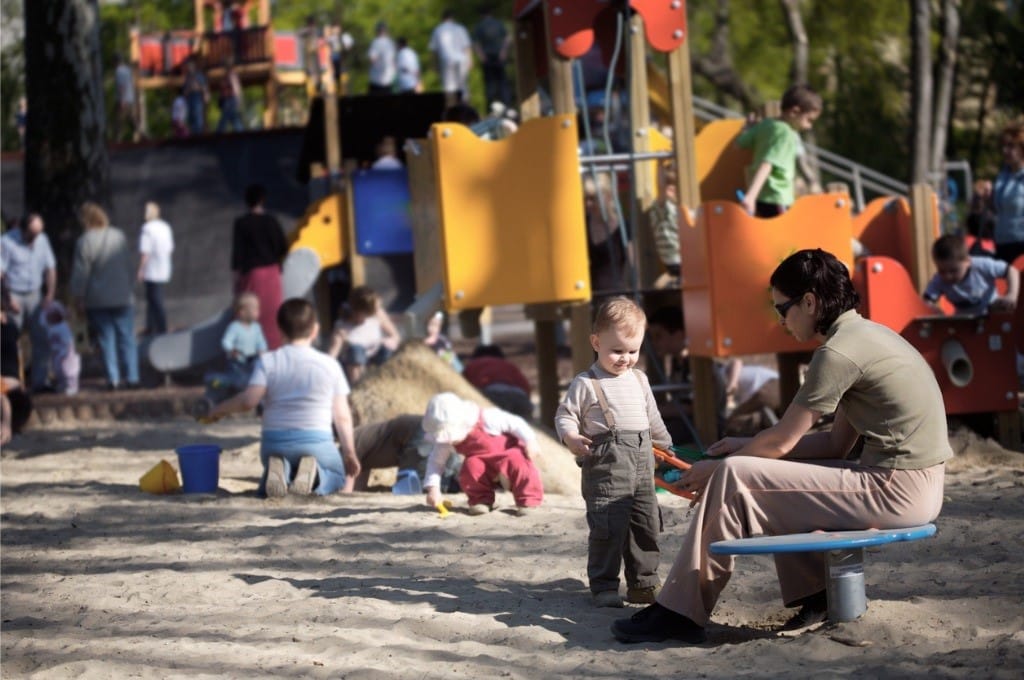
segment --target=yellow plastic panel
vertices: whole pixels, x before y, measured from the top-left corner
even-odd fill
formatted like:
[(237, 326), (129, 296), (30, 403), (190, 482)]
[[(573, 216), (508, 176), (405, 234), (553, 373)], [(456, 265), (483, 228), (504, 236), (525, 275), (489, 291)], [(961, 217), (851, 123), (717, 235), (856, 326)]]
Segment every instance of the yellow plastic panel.
[(343, 220), (347, 218), (348, 212), (345, 206), (345, 194), (335, 193), (313, 202), (298, 223), (290, 250), (306, 247), (311, 249), (319, 255), (322, 269), (340, 264), (345, 258), (346, 250), (343, 236), (345, 224)]
[(716, 357), (812, 349), (814, 344), (796, 342), (782, 327), (771, 303), (769, 281), (770, 275), (781, 261), (794, 252), (809, 248), (821, 248), (836, 255), (852, 270), (853, 258), (850, 240), (852, 231), (848, 197), (844, 194), (822, 194), (803, 197), (784, 215), (769, 220), (750, 217), (737, 202), (713, 202), (702, 205), (695, 230), (704, 234), (708, 255), (708, 276), (704, 284), (696, 285), (687, 277), (683, 283), (684, 307), (691, 353), (698, 356)]
[(501, 141), (480, 140), (465, 126), (448, 123), (435, 124), (429, 133), (434, 147), (441, 222), (442, 257), (444, 261), (445, 300), (447, 309), (464, 309), (495, 305), (584, 301), (591, 298), (582, 189), (578, 166), (577, 133), (573, 116), (539, 118), (524, 123), (515, 134)]
[(736, 190), (746, 190), (745, 170), (752, 161), (752, 152), (748, 149), (741, 149), (734, 143), (744, 125), (744, 119), (723, 119), (710, 122), (701, 129), (695, 140), (695, 149), (698, 181), (700, 185), (700, 196), (703, 204), (713, 200), (737, 201)]

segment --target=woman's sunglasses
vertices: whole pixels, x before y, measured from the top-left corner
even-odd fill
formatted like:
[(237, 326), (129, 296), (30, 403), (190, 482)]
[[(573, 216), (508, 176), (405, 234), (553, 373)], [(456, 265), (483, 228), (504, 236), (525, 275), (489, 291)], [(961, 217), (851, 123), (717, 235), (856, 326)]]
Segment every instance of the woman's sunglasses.
[(785, 318), (788, 312), (791, 308), (802, 300), (803, 294), (798, 296), (794, 297), (783, 303), (773, 305), (775, 309), (781, 318)]

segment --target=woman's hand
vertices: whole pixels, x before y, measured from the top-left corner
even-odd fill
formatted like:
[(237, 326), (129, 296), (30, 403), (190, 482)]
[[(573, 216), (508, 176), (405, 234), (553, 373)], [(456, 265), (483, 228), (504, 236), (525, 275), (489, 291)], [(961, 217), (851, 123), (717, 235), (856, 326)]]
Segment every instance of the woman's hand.
[(677, 487), (685, 491), (688, 491), (694, 494), (694, 503), (699, 501), (709, 479), (721, 463), (721, 461), (713, 460), (704, 460), (693, 464), (690, 469), (685, 472), (676, 484)]
[(525, 442), (523, 448), (524, 456), (529, 460), (535, 460), (539, 452), (539, 444), (535, 441), (531, 441), (529, 442)]
[(705, 452), (706, 455), (712, 457), (724, 457), (734, 453), (744, 447), (750, 438), (732, 437), (726, 437), (709, 446)]

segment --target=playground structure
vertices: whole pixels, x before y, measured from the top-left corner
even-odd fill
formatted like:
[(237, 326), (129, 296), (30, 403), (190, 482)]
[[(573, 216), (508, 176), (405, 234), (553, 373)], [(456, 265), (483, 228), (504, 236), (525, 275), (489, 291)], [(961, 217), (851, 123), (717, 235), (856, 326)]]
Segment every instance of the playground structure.
[[(211, 88), (216, 88), (225, 75), (225, 62), (232, 60), (242, 85), (258, 85), (263, 88), (265, 99), (263, 126), (269, 128), (279, 124), (278, 93), (280, 87), (315, 87), (310, 81), (318, 74), (331, 72), (330, 52), (323, 39), (293, 31), (275, 31), (272, 24), (270, 0), (243, 0), (233, 3), (216, 0), (194, 0), (195, 26), (190, 30), (174, 30), (159, 34), (144, 34), (135, 29), (131, 32), (129, 55), (138, 92), (159, 89), (181, 89), (184, 82), (184, 66), (189, 59), (195, 59), (199, 68), (206, 74)], [(146, 118), (145, 97), (140, 95), (138, 116), (143, 128)]]
[[(464, 126), (440, 122), (405, 144), (408, 175), (401, 171), (358, 172), (350, 165), (341, 189), (314, 203), (301, 221), (290, 254), (319, 269), (347, 263), (355, 286), (363, 281), (361, 258), (382, 247), (414, 257), (417, 309), (424, 317), (440, 306), (454, 312), (502, 304), (524, 304), (535, 322), (542, 423), (549, 421), (558, 399), (554, 324), (570, 317), (574, 370), (589, 366), (590, 295), (571, 64), (593, 42), (608, 39), (593, 27), (608, 26), (618, 9), (606, 3), (573, 3), (572, 10), (541, 1), (516, 4), (519, 94), (524, 124), (514, 136), (496, 143), (477, 139)], [(949, 413), (996, 412), (1004, 444), (1020, 446), (1016, 388), (1007, 381), (1014, 373), (1012, 347), (1020, 330), (1012, 318), (942, 319), (924, 307), (917, 293), (930, 273), (929, 246), (939, 230), (935, 197), (926, 187), (916, 187), (909, 199), (878, 199), (854, 217), (850, 197), (843, 192), (802, 197), (786, 215), (768, 222), (748, 216), (734, 200), (750, 156), (732, 143), (744, 123), (733, 119), (708, 124), (696, 136), (691, 106), (684, 6), (676, 2), (669, 8), (634, 0), (629, 35), (631, 93), (641, 92), (647, 74), (644, 25), (658, 25), (650, 45), (668, 53), (668, 110), (675, 132), (671, 153), (677, 168), (681, 209), (682, 299), (690, 342), (697, 426), (701, 439), (711, 442), (717, 435), (712, 358), (777, 352), (785, 391), (795, 392), (795, 359), (812, 347), (797, 343), (782, 329), (769, 302), (767, 279), (778, 262), (797, 249), (822, 247), (847, 262), (863, 295), (865, 315), (893, 327), (919, 348), (937, 374)], [(647, 124), (646, 97), (631, 96), (634, 148), (625, 161), (634, 167), (632, 189), (640, 206), (653, 200), (652, 152), (666, 145)], [(322, 175), (339, 178), (343, 158), (337, 114), (328, 96), (323, 107), (324, 151)], [(647, 229), (634, 226), (640, 285), (648, 285), (657, 273)], [(546, 75), (556, 115), (540, 118), (539, 76)], [(854, 262), (851, 238), (858, 238), (876, 258)], [(370, 204), (384, 201), (386, 215), (378, 220)], [(959, 350), (941, 351), (952, 335), (958, 336)], [(895, 305), (910, 311), (899, 318), (885, 311)], [(390, 191), (390, 198), (370, 199), (379, 191)], [(907, 285), (895, 285), (900, 271)]]
[[(407, 146), (417, 292), (425, 313), (440, 305), (451, 312), (500, 304), (524, 304), (536, 322), (539, 376), (556, 375), (546, 348), (555, 345), (551, 325), (565, 315), (573, 320), (574, 369), (581, 370), (590, 363), (588, 287), (578, 180), (580, 170), (571, 153), (551, 140), (576, 137), (570, 60), (603, 37), (585, 21), (608, 26), (608, 3), (577, 3), (571, 10), (546, 3), (517, 3), (520, 100), (526, 122), (517, 134), (499, 143), (477, 140), (461, 125), (439, 124)], [(889, 272), (899, 269), (913, 285), (886, 291), (885, 298), (922, 306), (917, 293), (930, 274), (929, 246), (938, 234), (937, 201), (927, 187), (918, 187), (909, 199), (877, 199), (855, 217), (850, 196), (840, 192), (802, 197), (786, 215), (768, 222), (748, 216), (734, 200), (736, 189), (746, 185), (742, 172), (751, 159), (733, 143), (743, 124), (739, 119), (709, 123), (695, 136), (691, 114), (677, 123), (673, 153), (679, 172), (681, 204), (692, 209), (681, 211), (682, 298), (690, 341), (697, 406), (715, 403), (711, 397), (711, 358), (777, 352), (784, 381), (795, 392), (796, 360), (813, 346), (796, 342), (780, 325), (770, 304), (766, 281), (774, 267), (791, 252), (803, 248), (825, 248), (845, 261), (862, 289), (867, 284), (863, 266), (855, 266), (851, 242), (856, 237), (873, 253), (890, 256)], [(919, 340), (922, 334), (913, 318), (906, 323), (887, 323), (917, 345), (938, 375), (950, 414), (984, 411), (998, 414), (1003, 442), (1019, 441), (1016, 390), (1003, 384), (1012, 373), (1013, 326), (1002, 320), (978, 333), (1006, 350), (979, 355), (981, 343), (960, 343), (979, 371), (965, 380), (947, 381), (949, 363)], [(634, 1), (630, 50), (643, 45), (643, 25), (655, 17), (661, 22), (651, 44), (670, 49), (668, 114), (684, 110), (685, 15), (658, 16), (648, 4)], [(650, 151), (666, 146), (655, 131), (644, 126), (650, 114), (637, 116), (636, 146), (627, 161), (636, 165), (636, 191), (644, 201), (653, 197), (653, 186), (638, 186), (653, 175)], [(554, 118), (539, 118), (538, 75), (546, 72), (555, 110)], [(557, 385), (541, 384), (541, 418), (544, 422), (557, 401)], [(707, 441), (718, 435), (714, 414), (698, 414), (698, 429)], [(969, 394), (993, 389), (987, 375), (1000, 374), (999, 401), (974, 399)], [(887, 322), (878, 305), (865, 304), (865, 315)], [(952, 328), (959, 321), (930, 319), (930, 327)], [(646, 231), (637, 226), (633, 235), (641, 252)], [(657, 270), (647, 268), (640, 280), (650, 282)], [(634, 63), (634, 72), (650, 72)], [(528, 159), (520, 167), (514, 158)]]

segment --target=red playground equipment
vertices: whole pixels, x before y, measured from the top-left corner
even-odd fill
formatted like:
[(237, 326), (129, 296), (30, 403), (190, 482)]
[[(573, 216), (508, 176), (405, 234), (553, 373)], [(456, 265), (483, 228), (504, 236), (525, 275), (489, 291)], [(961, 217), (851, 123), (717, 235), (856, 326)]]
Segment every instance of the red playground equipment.
[[(138, 90), (163, 89), (180, 89), (184, 81), (184, 65), (191, 57), (207, 77), (213, 89), (224, 76), (226, 63), (232, 60), (243, 85), (263, 85), (266, 101), (264, 127), (272, 127), (278, 123), (277, 90), (283, 86), (310, 86), (310, 80), (331, 69), (330, 51), (323, 37), (319, 35), (273, 31), (270, 0), (195, 0), (195, 27), (191, 30), (176, 30), (158, 34), (143, 34), (136, 30), (131, 33), (130, 56)], [(139, 119), (146, 120), (144, 107)]]

